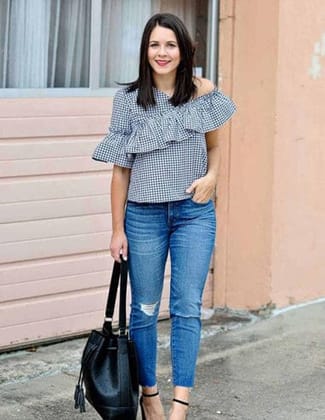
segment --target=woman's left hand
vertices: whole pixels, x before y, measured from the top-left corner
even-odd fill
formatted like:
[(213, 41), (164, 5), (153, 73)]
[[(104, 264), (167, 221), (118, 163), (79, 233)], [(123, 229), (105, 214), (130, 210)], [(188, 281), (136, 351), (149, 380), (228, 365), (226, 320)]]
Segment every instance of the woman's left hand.
[(200, 178), (196, 179), (186, 191), (188, 193), (194, 193), (192, 198), (194, 202), (201, 203), (205, 203), (209, 201), (215, 191), (216, 186), (217, 182), (217, 176), (208, 174)]

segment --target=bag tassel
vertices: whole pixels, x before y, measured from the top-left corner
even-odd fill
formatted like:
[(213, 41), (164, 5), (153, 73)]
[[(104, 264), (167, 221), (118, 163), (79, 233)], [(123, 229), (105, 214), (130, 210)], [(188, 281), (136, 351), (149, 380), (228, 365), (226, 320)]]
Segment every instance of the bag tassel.
[(86, 412), (85, 405), (85, 397), (83, 388), (82, 373), (81, 371), (80, 373), (79, 380), (77, 385), (76, 386), (74, 396), (75, 405), (75, 409), (80, 409), (80, 413), (82, 413)]

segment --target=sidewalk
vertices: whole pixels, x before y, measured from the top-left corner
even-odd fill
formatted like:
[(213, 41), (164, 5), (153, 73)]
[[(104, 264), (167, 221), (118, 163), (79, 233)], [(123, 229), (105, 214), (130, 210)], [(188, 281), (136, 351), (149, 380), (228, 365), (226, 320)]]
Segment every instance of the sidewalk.
[[(230, 319), (217, 313), (209, 321), (204, 321), (200, 356), (197, 367), (197, 383), (191, 399), (189, 419), (252, 420), (318, 420), (325, 419), (325, 302), (318, 302), (274, 315), (267, 319), (263, 319), (252, 317), (248, 319)], [(87, 402), (87, 413), (81, 414), (73, 408), (73, 394), (79, 367), (79, 361), (85, 339), (78, 339), (62, 343), (38, 348), (36, 352), (23, 351), (0, 355), (0, 420), (22, 419), (27, 420), (94, 420), (100, 418)], [(159, 386), (163, 402), (167, 412), (171, 395), (170, 372), (168, 366), (169, 355), (168, 340), (169, 321), (164, 321), (159, 323), (160, 333)]]

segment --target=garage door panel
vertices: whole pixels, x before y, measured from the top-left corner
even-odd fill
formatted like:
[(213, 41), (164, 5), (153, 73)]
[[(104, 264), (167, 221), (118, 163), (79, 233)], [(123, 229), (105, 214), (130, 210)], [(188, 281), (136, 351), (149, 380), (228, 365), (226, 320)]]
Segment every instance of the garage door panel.
[(66, 173), (74, 173), (95, 171), (99, 171), (103, 170), (102, 166), (93, 161), (90, 156), (84, 157), (74, 156), (74, 157), (34, 159), (22, 160), (12, 160), (5, 162), (0, 162), (0, 172), (6, 177), (15, 177), (39, 175), (57, 174)]
[(0, 308), (0, 328), (6, 326), (21, 324), (29, 324), (41, 320), (48, 320), (56, 318), (62, 318), (67, 316), (96, 311), (104, 308), (107, 288), (99, 288), (89, 291), (58, 295), (48, 296), (44, 298), (26, 299), (23, 301), (3, 303)]
[(39, 117), (15, 118), (15, 122), (14, 125), (12, 119), (1, 119), (1, 138), (39, 137), (50, 136), (93, 135), (104, 135), (106, 131), (108, 118), (107, 115), (101, 116), (88, 116), (90, 115), (81, 117), (77, 116), (55, 116), (48, 118), (47, 123), (45, 124), (39, 124)]
[[(15, 179), (11, 180), (0, 180), (0, 203), (25, 202), (62, 198), (83, 197), (89, 197), (96, 195), (108, 194), (111, 177), (111, 172), (103, 172), (105, 173), (69, 175), (58, 175), (38, 177), (29, 177), (19, 180)], [(99, 164), (107, 169), (109, 169), (109, 165), (103, 164)]]
[(107, 231), (111, 231), (111, 218), (105, 214), (60, 218), (33, 221), (29, 221), (17, 223), (0, 224), (0, 244), (1, 244), (25, 241), (31, 241), (48, 238), (47, 239), (77, 235)]
[(53, 258), (41, 260), (36, 260), (25, 262), (17, 262), (14, 264), (3, 264), (0, 268), (0, 285), (13, 285), (17, 283), (30, 282), (39, 280), (50, 279), (54, 282), (57, 277), (66, 276), (74, 276), (74, 275), (90, 273), (94, 271), (106, 271), (107, 273), (113, 268), (113, 261), (108, 252), (104, 251), (105, 252), (94, 253), (82, 255)]
[(109, 194), (102, 194), (89, 197), (78, 197), (27, 202), (18, 202), (6, 204), (0, 204), (1, 223), (5, 223), (20, 222), (34, 220), (59, 218), (73, 216), (78, 216), (103, 213), (108, 214), (111, 210)]
[(94, 271), (95, 272), (85, 274), (65, 277), (59, 277), (48, 279), (26, 282), (17, 283), (3, 286), (0, 287), (0, 302), (4, 302), (48, 296), (67, 292), (71, 292), (108, 286), (108, 280), (107, 272), (99, 271), (100, 272)]
[(5, 244), (0, 245), (0, 263), (7, 263), (11, 262), (45, 258), (61, 256), (62, 255), (70, 255), (104, 250), (108, 250), (109, 238), (109, 232), (101, 232), (99, 233), (52, 238), (37, 240)]
[(23, 160), (30, 159), (55, 158), (61, 158), (82, 156), (91, 158), (91, 155), (98, 142), (102, 139), (102, 136), (83, 136), (73, 137), (63, 136), (56, 138), (51, 137), (33, 138), (34, 139), (27, 138), (19, 139), (15, 138), (7, 139), (0, 139), (0, 155), (2, 161), (9, 160)]
[(81, 98), (65, 97), (63, 101), (62, 98), (39, 98), (35, 98), (1, 99), (0, 104), (0, 118), (11, 118), (15, 119), (18, 116), (26, 118), (36, 116), (41, 120), (45, 121), (48, 117), (57, 116), (72, 116), (81, 118), (88, 115), (96, 115), (110, 116), (112, 109), (112, 99), (108, 97), (85, 97)]
[(47, 320), (39, 320), (28, 325), (24, 324), (20, 324), (13, 326), (7, 326), (3, 328), (0, 328), (0, 350), (8, 349), (32, 343), (72, 336), (81, 333), (87, 332), (94, 328), (99, 328), (102, 323), (102, 310), (97, 311), (68, 316), (66, 317)]

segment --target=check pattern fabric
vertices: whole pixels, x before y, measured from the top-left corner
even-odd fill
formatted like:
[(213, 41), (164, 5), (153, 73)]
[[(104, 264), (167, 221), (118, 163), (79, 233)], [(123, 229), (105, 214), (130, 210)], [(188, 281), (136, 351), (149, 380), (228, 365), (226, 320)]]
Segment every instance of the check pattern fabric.
[(131, 169), (130, 183), (128, 191), (128, 200), (143, 203), (155, 203), (182, 200), (192, 196), (185, 191), (194, 180), (205, 175), (207, 171), (207, 151), (205, 137), (205, 133), (219, 127), (231, 118), (236, 109), (232, 100), (217, 89), (176, 107), (171, 104), (166, 94), (154, 88), (154, 93), (156, 104), (145, 109), (137, 104), (137, 90), (128, 93), (127, 88), (121, 88), (114, 97), (111, 122), (108, 134), (97, 146), (91, 158), (96, 160), (113, 164)]

